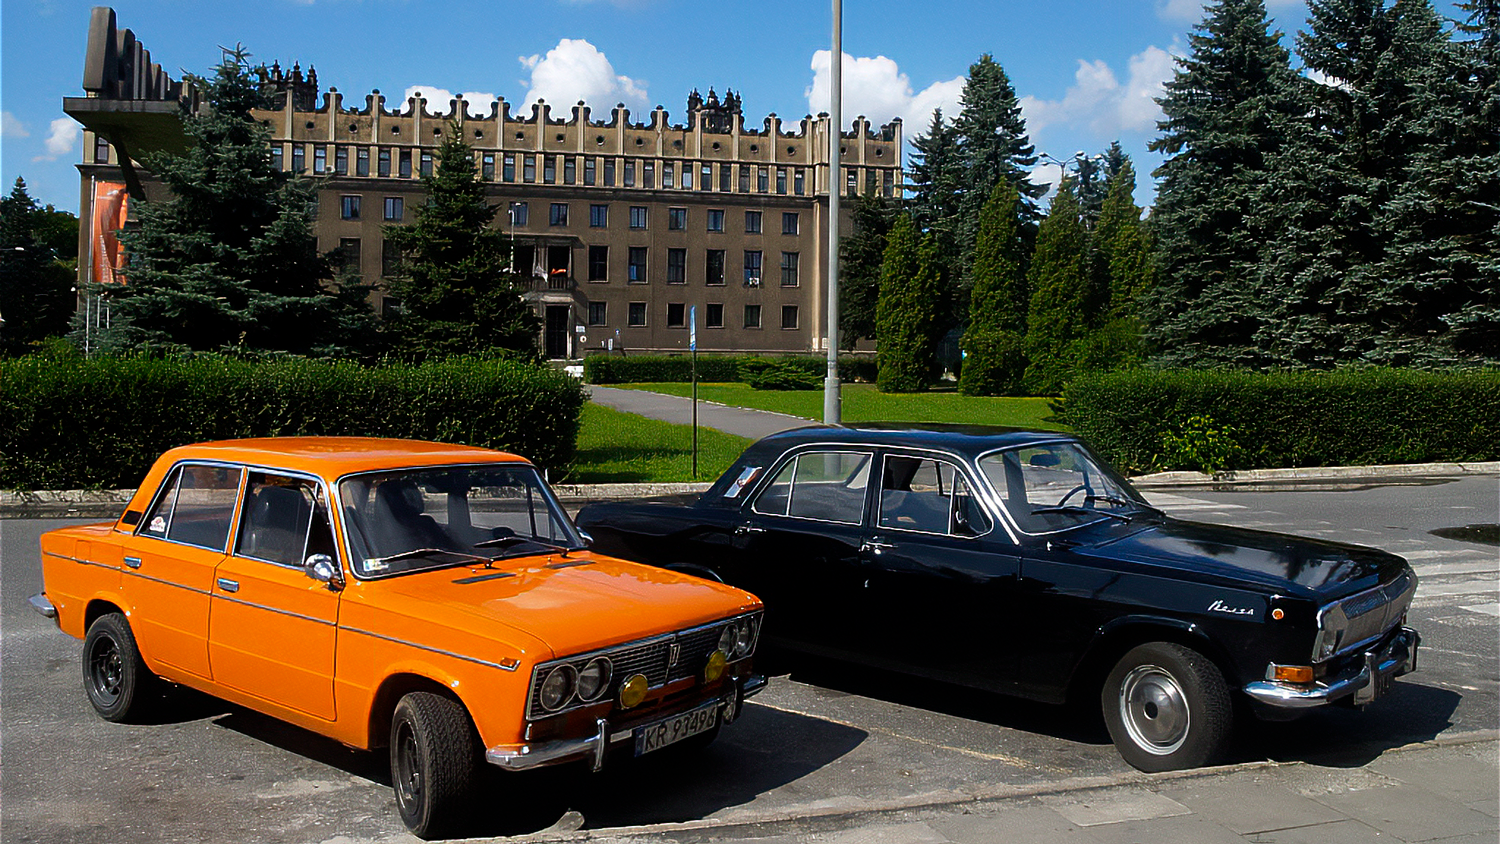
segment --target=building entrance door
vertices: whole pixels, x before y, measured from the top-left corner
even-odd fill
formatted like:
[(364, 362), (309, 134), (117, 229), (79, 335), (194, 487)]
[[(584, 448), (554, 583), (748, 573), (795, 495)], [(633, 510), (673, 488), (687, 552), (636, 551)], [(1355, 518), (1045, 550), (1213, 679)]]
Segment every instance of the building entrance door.
[(546, 357), (550, 359), (564, 359), (569, 357), (568, 342), (571, 308), (565, 305), (559, 306), (548, 305), (546, 309), (544, 337), (544, 349)]

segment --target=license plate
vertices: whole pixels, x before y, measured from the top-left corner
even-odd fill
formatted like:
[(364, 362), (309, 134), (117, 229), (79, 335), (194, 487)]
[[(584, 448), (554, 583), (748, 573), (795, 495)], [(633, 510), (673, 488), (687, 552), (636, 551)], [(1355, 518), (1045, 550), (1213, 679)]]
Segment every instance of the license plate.
[(718, 705), (713, 703), (636, 729), (636, 747), (635, 751), (637, 756), (665, 747), (711, 729), (716, 725), (718, 716)]

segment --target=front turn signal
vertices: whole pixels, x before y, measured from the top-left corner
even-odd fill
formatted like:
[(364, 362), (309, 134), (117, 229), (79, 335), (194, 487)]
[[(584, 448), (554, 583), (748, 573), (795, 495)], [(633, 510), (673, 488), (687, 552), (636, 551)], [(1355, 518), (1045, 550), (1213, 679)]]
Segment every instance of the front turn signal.
[(1289, 683), (1306, 685), (1312, 683), (1314, 678), (1312, 666), (1294, 666), (1269, 664), (1266, 676), (1268, 680)]
[(619, 695), (620, 706), (626, 709), (634, 708), (644, 701), (649, 687), (649, 682), (646, 676), (642, 674), (635, 674), (624, 681), (620, 686)]

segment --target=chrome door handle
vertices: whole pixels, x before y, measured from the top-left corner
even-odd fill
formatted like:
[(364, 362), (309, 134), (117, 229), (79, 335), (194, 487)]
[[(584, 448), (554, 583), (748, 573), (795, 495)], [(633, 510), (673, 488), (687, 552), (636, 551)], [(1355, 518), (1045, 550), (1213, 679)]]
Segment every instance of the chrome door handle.
[(762, 534), (766, 532), (766, 529), (751, 525), (742, 525), (737, 527), (734, 531), (736, 535), (758, 534)]
[(878, 554), (885, 550), (890, 550), (895, 548), (894, 544), (876, 540), (864, 540), (860, 547), (860, 551), (869, 551)]
[(142, 559), (138, 557), (125, 556), (123, 561), (126, 566), (136, 570), (142, 566)]
[(233, 593), (239, 591), (240, 586), (237, 581), (224, 578), (217, 578), (216, 583), (223, 591)]

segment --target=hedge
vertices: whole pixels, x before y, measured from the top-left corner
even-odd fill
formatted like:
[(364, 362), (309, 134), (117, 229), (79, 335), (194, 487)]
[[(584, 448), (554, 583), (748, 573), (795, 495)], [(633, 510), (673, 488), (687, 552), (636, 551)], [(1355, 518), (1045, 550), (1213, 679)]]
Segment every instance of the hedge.
[(1061, 419), (1117, 464), (1132, 471), (1187, 468), (1205, 470), (1500, 460), (1500, 370), (1443, 373), (1387, 369), (1362, 369), (1317, 373), (1257, 373), (1213, 371), (1135, 371), (1081, 376), (1067, 385), (1061, 400)]
[[(620, 356), (595, 354), (584, 358), (584, 378), (588, 383), (604, 385), (622, 383), (687, 382), (691, 380), (692, 358), (686, 355), (654, 355)], [(699, 355), (697, 359), (698, 381), (703, 382), (737, 382), (747, 380), (771, 362), (805, 373), (820, 380), (825, 377), (827, 368), (826, 357), (815, 356)], [(840, 356), (839, 365), (840, 379), (844, 381), (874, 381), (876, 364), (871, 356)]]
[(497, 448), (518, 453), (544, 467), (561, 468), (573, 457), (584, 393), (577, 381), (549, 367), (502, 360), (455, 359), (419, 365), (391, 365), (369, 368), (350, 363), (297, 360), (256, 363), (214, 357), (173, 359), (139, 357), (50, 359), (35, 357), (0, 361), (0, 489), (124, 488), (136, 485), (160, 452), (185, 443), (259, 436), (352, 435), (425, 439)]

